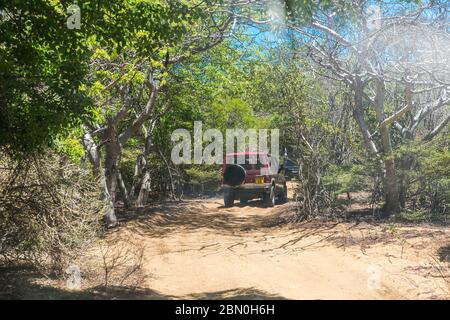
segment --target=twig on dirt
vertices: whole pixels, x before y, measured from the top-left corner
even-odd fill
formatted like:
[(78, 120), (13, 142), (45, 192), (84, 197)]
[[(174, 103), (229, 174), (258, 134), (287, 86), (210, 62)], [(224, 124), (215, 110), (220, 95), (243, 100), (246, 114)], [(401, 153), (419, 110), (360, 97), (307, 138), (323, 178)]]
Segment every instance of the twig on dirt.
[(227, 250), (232, 251), (234, 254), (235, 252), (235, 251), (231, 249), (239, 245), (243, 245), (246, 243), (244, 242), (239, 242), (237, 243), (236, 243), (228, 247), (227, 246)]
[(286, 249), (286, 248), (294, 245), (300, 241), (312, 235), (317, 233), (319, 231), (327, 231), (335, 228), (339, 223), (336, 223), (329, 227), (323, 230), (321, 226), (319, 226), (315, 228), (311, 231), (304, 234), (297, 238), (293, 239), (290, 240), (277, 247), (269, 249), (263, 250), (262, 251), (262, 252), (266, 252), (275, 250), (280, 249)]

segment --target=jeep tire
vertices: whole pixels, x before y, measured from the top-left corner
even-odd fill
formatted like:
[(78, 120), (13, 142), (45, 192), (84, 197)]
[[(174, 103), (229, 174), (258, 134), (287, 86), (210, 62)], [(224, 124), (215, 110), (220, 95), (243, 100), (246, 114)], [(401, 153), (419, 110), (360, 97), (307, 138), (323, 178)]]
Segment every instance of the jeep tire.
[(264, 199), (263, 199), (266, 204), (268, 207), (272, 207), (275, 206), (275, 187), (273, 184), (270, 188), (270, 192), (269, 193), (265, 195)]
[(232, 207), (234, 204), (234, 196), (229, 190), (225, 190), (223, 194), (224, 198), (224, 206), (227, 207)]

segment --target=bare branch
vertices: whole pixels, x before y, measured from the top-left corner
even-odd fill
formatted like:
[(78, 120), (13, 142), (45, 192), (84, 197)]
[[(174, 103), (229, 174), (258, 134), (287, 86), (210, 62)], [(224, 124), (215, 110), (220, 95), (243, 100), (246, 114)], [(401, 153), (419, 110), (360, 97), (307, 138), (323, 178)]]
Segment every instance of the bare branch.
[(408, 104), (407, 105), (389, 117), (384, 120), (380, 123), (380, 126), (388, 126), (394, 122), (395, 121), (399, 120), (404, 114), (412, 109), (412, 105)]
[(438, 124), (429, 134), (425, 136), (423, 140), (425, 141), (429, 141), (432, 139), (444, 129), (450, 121), (450, 115), (448, 115), (445, 119)]

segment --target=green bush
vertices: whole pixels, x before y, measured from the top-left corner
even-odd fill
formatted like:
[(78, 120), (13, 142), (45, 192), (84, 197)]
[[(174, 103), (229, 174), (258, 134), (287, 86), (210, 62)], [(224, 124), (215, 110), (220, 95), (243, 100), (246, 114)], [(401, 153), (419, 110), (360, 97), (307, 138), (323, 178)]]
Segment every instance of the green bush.
[(201, 167), (193, 166), (185, 170), (188, 177), (188, 184), (190, 185), (194, 192), (207, 193), (212, 193), (217, 192), (220, 186), (220, 170), (217, 166)]

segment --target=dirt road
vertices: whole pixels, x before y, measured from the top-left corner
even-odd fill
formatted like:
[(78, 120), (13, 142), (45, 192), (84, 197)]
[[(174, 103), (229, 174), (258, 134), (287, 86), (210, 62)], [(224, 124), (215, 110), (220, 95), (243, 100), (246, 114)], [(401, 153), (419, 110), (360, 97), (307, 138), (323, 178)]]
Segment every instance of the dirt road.
[(271, 208), (264, 208), (258, 200), (246, 206), (223, 207), (221, 199), (190, 200), (179, 203), (169, 203), (146, 210), (145, 214), (137, 214), (108, 237), (109, 242), (139, 245), (143, 248), (143, 259), (142, 268), (146, 277), (139, 286), (151, 290), (144, 298), (241, 298), (260, 299), (277, 298), (300, 299), (410, 299), (449, 298), (449, 268), (443, 257), (448, 251), (450, 232), (447, 228), (431, 226), (402, 226), (386, 223), (373, 224), (352, 222), (344, 223), (286, 223), (284, 217), (291, 212), (289, 203)]

